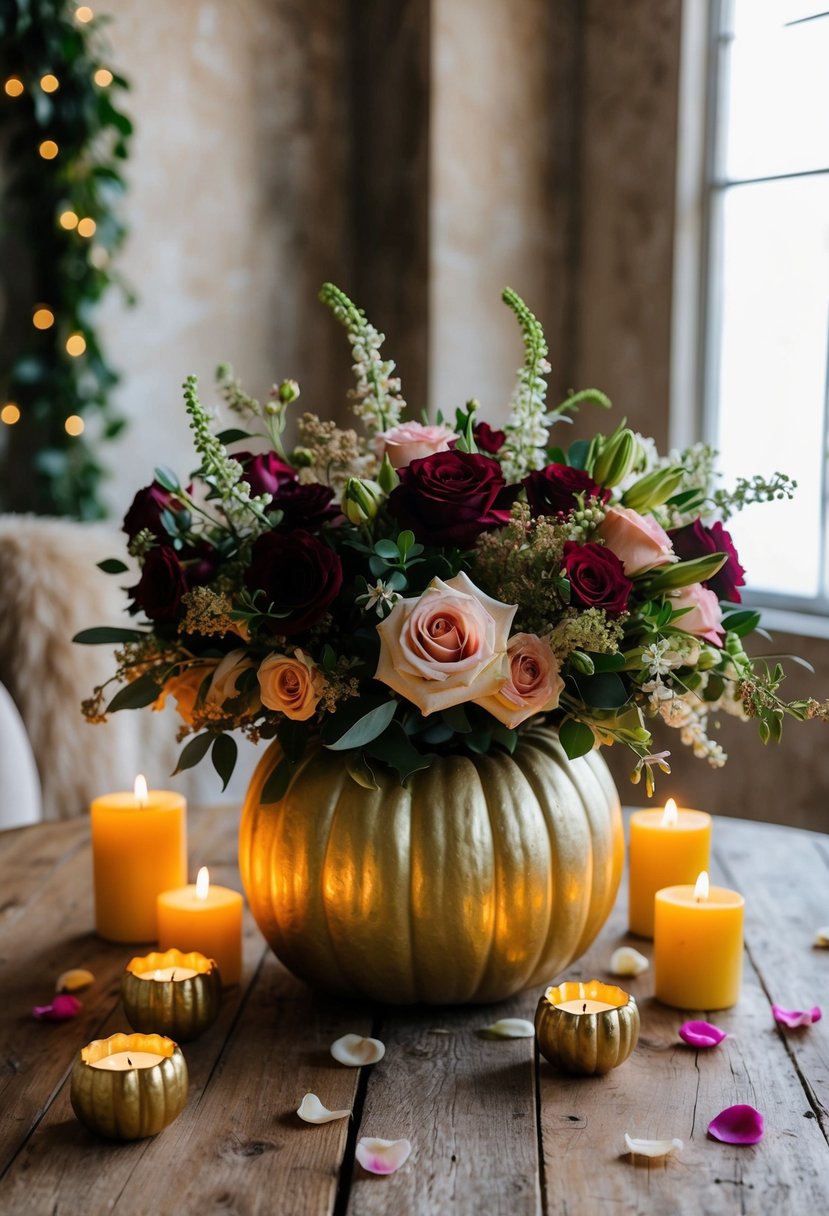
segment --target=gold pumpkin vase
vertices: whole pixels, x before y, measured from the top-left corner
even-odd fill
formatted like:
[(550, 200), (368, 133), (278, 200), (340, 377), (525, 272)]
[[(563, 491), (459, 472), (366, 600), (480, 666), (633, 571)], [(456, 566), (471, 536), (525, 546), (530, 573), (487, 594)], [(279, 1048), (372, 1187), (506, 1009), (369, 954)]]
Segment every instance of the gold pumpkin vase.
[(550, 980), (590, 945), (612, 909), (625, 857), (619, 798), (602, 757), (595, 751), (576, 761), (568, 760), (553, 729), (534, 727), (522, 732), (514, 755), (445, 756), (401, 786), (393, 773), (376, 768), (377, 791), (355, 784), (337, 754), (315, 746), (308, 751), (281, 801), (262, 805), (261, 792), (282, 754), (272, 743), (254, 773), (244, 805), (240, 835), (240, 872), (253, 915), (277, 957), (296, 975), (331, 992), (390, 1003), (460, 1004), (493, 1002)]

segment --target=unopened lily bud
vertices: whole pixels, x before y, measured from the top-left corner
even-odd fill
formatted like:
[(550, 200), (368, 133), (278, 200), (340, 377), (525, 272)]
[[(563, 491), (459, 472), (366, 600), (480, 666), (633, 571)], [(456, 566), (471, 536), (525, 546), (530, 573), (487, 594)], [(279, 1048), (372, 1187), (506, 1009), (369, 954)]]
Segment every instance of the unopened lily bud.
[(359, 525), (369, 522), (375, 518), (385, 496), (377, 482), (367, 479), (349, 478), (345, 485), (341, 500), (341, 507), (346, 517), (352, 524)]
[(290, 404), (299, 398), (300, 394), (300, 388), (298, 384), (295, 380), (283, 380), (279, 386), (278, 391), (278, 397), (281, 402), (285, 404)]
[(302, 447), (295, 447), (290, 455), (290, 463), (297, 468), (303, 468), (312, 467), (314, 462), (313, 454), (309, 449)]
[(706, 671), (715, 667), (720, 663), (722, 656), (722, 652), (714, 646), (703, 644), (700, 649), (700, 653), (696, 665), (698, 671)]
[(669, 466), (655, 470), (639, 479), (622, 496), (622, 505), (642, 513), (666, 502), (678, 488), (684, 476), (684, 469), (680, 466)]
[(632, 430), (625, 428), (615, 432), (603, 443), (593, 466), (593, 479), (603, 486), (615, 486), (622, 482), (632, 470), (639, 455), (638, 445)]

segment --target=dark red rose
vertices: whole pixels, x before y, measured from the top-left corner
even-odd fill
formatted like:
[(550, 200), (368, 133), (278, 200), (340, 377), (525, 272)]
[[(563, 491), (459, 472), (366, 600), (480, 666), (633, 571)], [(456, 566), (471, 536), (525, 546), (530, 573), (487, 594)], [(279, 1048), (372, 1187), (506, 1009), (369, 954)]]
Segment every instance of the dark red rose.
[(400, 525), (413, 531), (418, 540), (429, 545), (471, 548), (483, 530), (507, 523), (510, 503), (519, 487), (507, 488), (499, 462), (482, 455), (450, 450), (411, 461), (409, 465), (398, 470), (401, 481), (388, 498), (388, 508)]
[(534, 516), (568, 514), (577, 507), (576, 495), (581, 494), (585, 500), (594, 497), (604, 504), (610, 499), (610, 490), (602, 488), (584, 471), (564, 464), (552, 463), (542, 469), (531, 472), (523, 481), (530, 507)]
[(505, 431), (498, 429), (493, 429), (487, 422), (478, 422), (473, 428), (473, 433), (476, 444), (481, 451), (493, 455), (498, 454), (506, 439)]
[(259, 609), (288, 614), (272, 624), (273, 632), (290, 636), (308, 628), (321, 618), (340, 590), (343, 579), (342, 566), (338, 554), (307, 531), (302, 529), (288, 532), (277, 530), (262, 534), (254, 543), (250, 563), (245, 575), (245, 582), (251, 592), (264, 592), (255, 598)]
[(570, 582), (572, 603), (586, 607), (600, 608), (613, 615), (618, 615), (626, 610), (633, 583), (625, 576), (623, 563), (613, 552), (604, 545), (566, 541), (563, 550), (562, 570)]
[(179, 552), (178, 557), (183, 567), (185, 580), (188, 588), (209, 582), (215, 575), (218, 564), (218, 558), (214, 547), (204, 542), (199, 542), (197, 546), (192, 546)]
[(149, 530), (161, 540), (166, 539), (168, 534), (161, 521), (161, 515), (164, 510), (179, 511), (183, 505), (166, 489), (155, 480), (151, 485), (138, 491), (124, 518), (122, 527), (130, 540), (143, 530)]
[(730, 534), (718, 520), (708, 527), (699, 518), (691, 524), (668, 532), (675, 552), (683, 560), (691, 560), (719, 552), (727, 554), (727, 560), (719, 571), (702, 585), (714, 592), (718, 599), (736, 603), (742, 602), (739, 588), (745, 584), (745, 572), (739, 561), (737, 552)]
[(269, 494), (275, 495), (280, 487), (296, 480), (297, 474), (293, 467), (284, 462), (273, 451), (263, 453), (237, 452), (232, 454), (232, 458), (242, 465), (245, 481), (249, 484), (253, 495)]
[(283, 511), (283, 518), (279, 527), (296, 528), (303, 528), (308, 531), (316, 531), (326, 522), (336, 517), (340, 512), (339, 506), (334, 502), (334, 490), (320, 483), (302, 484), (295, 481), (283, 484), (277, 491), (271, 503), (271, 508), (277, 508)]
[(143, 565), (140, 579), (137, 585), (128, 590), (133, 602), (129, 610), (133, 613), (143, 610), (149, 620), (163, 622), (174, 621), (177, 617), (182, 597), (189, 587), (183, 566), (172, 546), (160, 545), (150, 550)]

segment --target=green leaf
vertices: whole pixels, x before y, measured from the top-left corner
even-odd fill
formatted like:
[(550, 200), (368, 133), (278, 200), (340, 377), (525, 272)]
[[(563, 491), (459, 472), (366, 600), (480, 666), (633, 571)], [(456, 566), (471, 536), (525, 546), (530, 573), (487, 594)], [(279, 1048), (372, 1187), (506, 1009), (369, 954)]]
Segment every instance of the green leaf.
[(492, 737), (494, 741), (504, 747), (510, 754), (514, 754), (518, 741), (518, 730), (506, 727), (503, 723), (497, 722), (492, 728)]
[(73, 637), (73, 642), (85, 645), (128, 642), (140, 640), (149, 636), (146, 632), (124, 628), (100, 626), (82, 630)]
[(649, 593), (686, 587), (698, 582), (705, 582), (714, 576), (726, 562), (728, 556), (722, 552), (690, 560), (665, 565), (638, 577), (647, 588)]
[(576, 759), (592, 751), (595, 741), (592, 730), (585, 724), (573, 718), (567, 718), (559, 728), (559, 740), (565, 752), (569, 759)]
[[(397, 702), (391, 699), (385, 701), (362, 716), (342, 734), (331, 741), (323, 740), (324, 744), (328, 749), (338, 751), (363, 747), (381, 735), (393, 718), (397, 707)], [(334, 723), (335, 719), (331, 718), (328, 723)]]
[(255, 437), (249, 432), (239, 428), (228, 428), (218, 433), (216, 437), (222, 444), (226, 446), (235, 442)]
[(99, 569), (108, 574), (119, 574), (128, 571), (129, 567), (121, 559), (110, 558), (97, 563)]
[(379, 788), (373, 772), (362, 752), (349, 754), (345, 758), (345, 767), (349, 774), (356, 783), (366, 789), (375, 790)]
[(211, 760), (216, 771), (223, 783), (222, 790), (226, 789), (235, 767), (238, 751), (236, 742), (231, 735), (224, 733), (217, 733), (215, 737), (211, 754)]
[(179, 479), (175, 472), (166, 466), (157, 466), (154, 471), (154, 479), (164, 488), (171, 492), (177, 492), (180, 488)]
[(600, 709), (617, 709), (626, 704), (629, 698), (627, 689), (622, 679), (616, 673), (603, 673), (579, 678), (577, 682), (582, 699), (587, 705)]
[(304, 753), (309, 732), (308, 723), (286, 719), (278, 726), (277, 735), (285, 757), (292, 768), (296, 768)]
[(293, 771), (288, 762), (283, 758), (269, 776), (265, 783), (260, 797), (261, 803), (266, 805), (278, 802), (283, 798), (290, 784)]
[(397, 562), (400, 557), (400, 552), (396, 543), (388, 539), (381, 539), (376, 542), (374, 546), (374, 553), (388, 561)]
[(212, 744), (214, 736), (209, 732), (205, 732), (190, 739), (181, 752), (177, 765), (173, 772), (173, 775), (193, 767), (200, 762)]
[(119, 690), (113, 698), (107, 707), (106, 712), (115, 712), (122, 709), (136, 709), (150, 705), (158, 698), (160, 691), (159, 685), (149, 672)]
[(620, 653), (593, 653), (591, 652), (589, 656), (593, 663), (595, 673), (622, 670), (625, 666), (626, 661), (624, 655)]
[(722, 626), (725, 630), (738, 636), (743, 637), (752, 632), (758, 627), (761, 617), (759, 612), (751, 610), (741, 610), (726, 614), (722, 621)]
[(590, 442), (586, 440), (576, 440), (569, 446), (567, 456), (567, 462), (571, 467), (583, 470), (590, 446)]
[(415, 537), (413, 532), (409, 530), (404, 530), (398, 535), (396, 544), (400, 554), (404, 558), (415, 545)]
[(382, 735), (373, 740), (366, 748), (368, 754), (383, 761), (397, 771), (400, 781), (403, 782), (413, 773), (430, 767), (435, 757), (429, 753), (422, 753), (411, 744), (402, 727), (399, 723), (393, 721)]
[(441, 717), (446, 724), (455, 733), (464, 734), (468, 734), (472, 728), (467, 714), (462, 703), (445, 709), (441, 711)]
[(464, 746), (474, 753), (484, 755), (490, 751), (492, 741), (493, 733), (491, 729), (487, 727), (476, 727), (464, 736), (463, 742)]
[(323, 670), (326, 674), (330, 674), (334, 669), (336, 662), (336, 653), (331, 645), (327, 643), (323, 646), (322, 659), (322, 666)]

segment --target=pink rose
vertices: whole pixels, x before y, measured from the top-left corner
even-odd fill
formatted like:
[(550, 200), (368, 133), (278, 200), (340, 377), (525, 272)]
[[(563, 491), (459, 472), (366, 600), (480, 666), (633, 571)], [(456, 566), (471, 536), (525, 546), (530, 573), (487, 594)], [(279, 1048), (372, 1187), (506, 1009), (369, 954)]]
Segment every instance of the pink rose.
[(390, 462), (395, 469), (406, 467), (413, 460), (449, 450), (451, 440), (457, 439), (457, 434), (450, 428), (444, 425), (424, 425), (414, 421), (399, 424), (377, 435), (378, 455), (388, 454)]
[(494, 600), (478, 589), (464, 572), (446, 582), (436, 577), (421, 596), (399, 600), (388, 617), (377, 626), (380, 637), (381, 651), (375, 678), (386, 684), (418, 707), (424, 715), (496, 693), (505, 680), (507, 642), (516, 607)]
[(625, 574), (630, 577), (676, 560), (669, 536), (651, 515), (644, 516), (629, 508), (617, 506), (609, 508), (597, 532), (607, 546), (623, 563)]
[(565, 683), (560, 675), (558, 662), (549, 645), (534, 634), (518, 633), (510, 639), (508, 646), (509, 674), (497, 693), (477, 700), (478, 704), (511, 729), (535, 714), (550, 711), (557, 707)]
[(716, 594), (698, 583), (666, 593), (673, 610), (689, 609), (671, 623), (677, 628), (691, 635), (702, 638), (717, 646), (722, 646), (722, 614)]
[(305, 721), (313, 715), (324, 689), (325, 681), (323, 674), (307, 654), (297, 647), (292, 656), (281, 654), (270, 654), (260, 665), (257, 673), (262, 702), (266, 707), (282, 713), (292, 720)]

